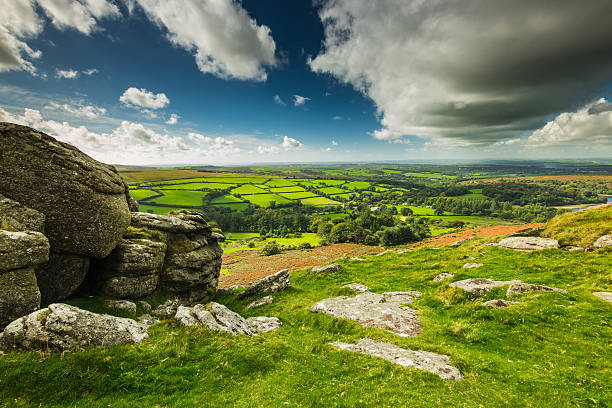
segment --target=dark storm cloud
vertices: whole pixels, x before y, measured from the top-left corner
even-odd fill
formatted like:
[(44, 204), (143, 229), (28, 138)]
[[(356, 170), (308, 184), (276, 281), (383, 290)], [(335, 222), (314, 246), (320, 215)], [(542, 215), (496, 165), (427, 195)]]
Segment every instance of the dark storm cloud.
[(383, 129), (373, 133), (378, 139), (393, 139), (405, 134), (462, 139), (471, 143), (481, 143), (509, 137), (543, 126), (552, 114), (575, 109), (598, 97), (604, 84), (612, 80), (612, 1), (533, 0), (395, 1), (373, 2), (366, 0), (327, 1), (319, 13), (326, 28), (325, 49), (310, 63), (313, 71), (330, 73), (360, 89), (375, 101), (381, 112)]

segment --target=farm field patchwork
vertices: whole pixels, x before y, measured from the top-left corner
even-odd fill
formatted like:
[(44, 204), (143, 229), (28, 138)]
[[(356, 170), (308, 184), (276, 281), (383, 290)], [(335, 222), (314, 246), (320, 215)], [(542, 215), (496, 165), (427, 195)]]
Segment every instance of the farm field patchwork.
[(262, 207), (269, 207), (271, 202), (275, 202), (277, 204), (282, 204), (289, 203), (290, 200), (275, 194), (257, 194), (253, 195), (243, 195), (242, 198), (254, 204), (258, 205)]
[(191, 206), (196, 207), (201, 206), (203, 202), (203, 198), (208, 194), (207, 192), (195, 191), (173, 190), (164, 191), (164, 196), (160, 197), (156, 197), (150, 200), (150, 202), (154, 202), (158, 204), (163, 204), (179, 206)]
[(264, 189), (248, 184), (243, 184), (241, 186), (231, 190), (232, 195), (233, 194), (239, 194), (243, 195), (263, 193), (267, 193), (268, 191)]
[(210, 200), (211, 204), (219, 204), (236, 203), (242, 202), (244, 201), (230, 194), (229, 194), (221, 196), (213, 198), (215, 199)]
[(282, 196), (291, 200), (304, 199), (302, 198), (318, 197), (317, 195), (311, 192), (305, 191), (301, 192), (280, 193), (278, 194), (282, 195)]
[(306, 198), (301, 200), (302, 204), (306, 205), (321, 206), (330, 206), (341, 205), (341, 203), (327, 198), (325, 197), (315, 197), (313, 198)]
[(135, 200), (136, 200), (138, 201), (160, 194), (152, 190), (144, 189), (132, 189), (131, 188), (130, 193)]

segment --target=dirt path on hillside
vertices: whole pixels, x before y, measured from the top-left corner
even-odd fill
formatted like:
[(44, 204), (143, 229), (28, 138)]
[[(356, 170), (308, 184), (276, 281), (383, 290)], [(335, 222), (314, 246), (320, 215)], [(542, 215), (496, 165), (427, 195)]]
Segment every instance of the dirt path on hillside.
[[(352, 244), (334, 244), (327, 246), (319, 247), (309, 250), (295, 250), (287, 251), (277, 255), (269, 256), (260, 255), (259, 251), (239, 251), (223, 256), (223, 264), (222, 268), (228, 270), (220, 278), (218, 286), (222, 288), (238, 284), (246, 285), (252, 282), (283, 269), (288, 269), (292, 271), (325, 264), (344, 257), (358, 257), (366, 255), (372, 255), (382, 252), (383, 248)], [(539, 228), (545, 224), (540, 223), (535, 224), (505, 225), (472, 228), (438, 236), (411, 245), (412, 248), (431, 247), (437, 247), (451, 245), (459, 240), (471, 237), (488, 237), (512, 234), (528, 228)]]

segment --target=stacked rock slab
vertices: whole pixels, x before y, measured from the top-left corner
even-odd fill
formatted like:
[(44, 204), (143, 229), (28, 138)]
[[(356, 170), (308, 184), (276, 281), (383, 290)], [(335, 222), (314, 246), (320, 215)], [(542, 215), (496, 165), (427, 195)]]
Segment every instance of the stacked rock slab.
[(45, 215), (44, 232), (49, 241), (51, 250), (49, 262), (38, 267), (36, 273), (43, 300), (48, 301), (60, 300), (72, 294), (82, 282), (89, 265), (89, 258), (104, 258), (110, 253), (121, 239), (130, 221), (129, 208), (126, 185), (114, 167), (95, 161), (74, 147), (28, 127), (7, 123), (0, 123), (0, 193), (5, 196)]
[(223, 252), (217, 241), (224, 240), (223, 235), (213, 232), (200, 213), (184, 211), (179, 213), (168, 215), (159, 215), (136, 212), (132, 213), (132, 226), (136, 228), (144, 228), (150, 231), (159, 231), (166, 246), (166, 251), (161, 270), (158, 287), (185, 296), (191, 301), (195, 302), (206, 297), (208, 289), (216, 289), (220, 272)]

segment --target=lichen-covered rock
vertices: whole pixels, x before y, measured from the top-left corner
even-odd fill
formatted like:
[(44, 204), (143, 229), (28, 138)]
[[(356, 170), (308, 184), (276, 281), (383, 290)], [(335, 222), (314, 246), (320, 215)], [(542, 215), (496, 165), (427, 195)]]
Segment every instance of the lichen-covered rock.
[(46, 303), (53, 302), (65, 299), (76, 291), (83, 281), (88, 271), (91, 260), (87, 257), (77, 255), (57, 253), (52, 251), (49, 257), (49, 262), (38, 266), (36, 269), (36, 275), (43, 302)]
[(276, 330), (282, 327), (282, 323), (277, 317), (271, 317), (259, 316), (257, 317), (251, 317), (246, 319), (247, 322), (252, 328), (260, 333), (265, 333), (271, 331)]
[(138, 212), (132, 213), (132, 226), (158, 232), (162, 235), (167, 247), (162, 269), (160, 275), (159, 287), (176, 293), (195, 301), (203, 299), (207, 295), (207, 290), (216, 288), (220, 272), (223, 252), (218, 243), (219, 237), (206, 222), (201, 214), (194, 212), (183, 211), (178, 213), (163, 215), (158, 215)]
[(37, 284), (35, 273), (33, 268), (27, 268), (8, 271), (0, 272), (0, 329), (4, 328), (9, 323), (36, 310), (40, 307), (41, 297)]
[(30, 267), (46, 262), (49, 256), (49, 243), (46, 237), (42, 233), (34, 231), (20, 231), (16, 232), (3, 230), (0, 230), (0, 272)]
[(85, 347), (118, 345), (127, 344), (138, 344), (148, 337), (146, 326), (131, 319), (115, 317), (114, 316), (97, 314), (64, 304), (52, 304), (47, 308), (39, 310), (16, 320), (7, 326), (0, 335), (0, 348), (4, 350), (12, 350), (16, 349), (31, 350), (53, 351), (78, 350)]
[(237, 295), (237, 299), (243, 299), (247, 297), (255, 296), (268, 293), (272, 293), (281, 291), (287, 288), (290, 282), (290, 275), (288, 269), (284, 269), (271, 275), (265, 277), (253, 283), (244, 291)]
[(344, 285), (340, 288), (345, 288), (350, 290), (356, 293), (361, 293), (369, 290), (369, 287), (359, 283), (352, 283)]
[(326, 314), (338, 318), (342, 318), (356, 321), (366, 327), (376, 327), (404, 337), (417, 336), (421, 329), (418, 317), (413, 310), (402, 304), (411, 303), (418, 292), (395, 292), (400, 294), (394, 294), (390, 291), (387, 295), (368, 292), (364, 292), (352, 297), (342, 296), (334, 298), (325, 299), (312, 306), (310, 310), (313, 312)]
[(107, 258), (96, 263), (97, 272), (102, 282), (101, 288), (103, 293), (118, 298), (138, 298), (149, 295), (157, 288), (165, 256), (166, 244), (146, 239), (123, 239)]
[(130, 222), (129, 208), (125, 193), (125, 184), (114, 167), (97, 162), (74, 147), (28, 127), (7, 123), (0, 123), (0, 193), (7, 197), (35, 210), (45, 215), (45, 234), (48, 238), (53, 251), (99, 258), (107, 256), (120, 240)]
[(513, 302), (501, 299), (494, 299), (483, 303), (483, 306), (491, 307), (496, 308), (503, 308), (508, 307), (514, 304), (518, 304), (518, 302)]
[(463, 265), (463, 268), (469, 269), (470, 268), (477, 268), (483, 266), (483, 264), (481, 263), (474, 263), (470, 262)]
[(434, 277), (433, 280), (434, 282), (438, 282), (448, 278), (452, 278), (454, 275), (455, 274), (447, 273), (441, 273)]
[(271, 295), (267, 295), (269, 296), (265, 296), (260, 299), (254, 301), (245, 307), (245, 310), (247, 310), (267, 305), (272, 303), (274, 299)]
[(137, 303), (140, 308), (147, 313), (151, 312), (152, 311), (152, 307), (151, 306), (147, 301), (141, 300), (137, 302)]
[(342, 270), (342, 266), (341, 265), (337, 263), (333, 263), (333, 264), (321, 266), (317, 266), (313, 267), (311, 271), (316, 273), (327, 272), (337, 272)]
[(136, 303), (126, 300), (109, 300), (111, 299), (105, 301), (105, 306), (107, 310), (116, 311), (124, 311), (132, 314), (136, 314)]
[(601, 248), (605, 247), (612, 246), (612, 235), (604, 235), (599, 238), (594, 242), (593, 246), (596, 248)]
[(382, 358), (391, 362), (402, 366), (411, 367), (437, 374), (440, 378), (445, 379), (462, 380), (463, 376), (458, 369), (450, 365), (450, 358), (447, 356), (421, 350), (415, 351), (401, 348), (393, 344), (364, 338), (359, 340), (357, 344), (351, 344), (340, 342), (329, 343), (335, 347), (341, 349)]
[(194, 306), (193, 308), (179, 307), (175, 318), (179, 324), (186, 326), (205, 325), (209, 330), (226, 332), (233, 335), (240, 334), (244, 334), (250, 336), (256, 336), (259, 334), (257, 330), (250, 326), (243, 317), (224, 306), (214, 302), (205, 305), (199, 304)]
[(592, 295), (599, 297), (599, 298), (611, 303), (612, 303), (612, 292), (596, 292)]
[(16, 201), (10, 199), (0, 194), (0, 229), (15, 231), (36, 231), (44, 233), (45, 216), (39, 212), (28, 207)]
[(157, 307), (153, 312), (154, 315), (165, 319), (176, 315), (177, 309), (181, 306), (181, 302), (177, 299), (170, 299), (165, 302)]
[(454, 282), (449, 285), (451, 287), (456, 287), (464, 290), (470, 294), (480, 296), (494, 288), (521, 282), (520, 280), (512, 281), (497, 281), (492, 279), (482, 278), (472, 278)]
[(566, 294), (569, 293), (565, 290), (551, 287), (542, 285), (530, 284), (519, 281), (511, 284), (508, 289), (506, 295), (507, 297), (511, 297), (511, 296), (533, 291), (553, 291), (562, 293)]
[(540, 250), (550, 248), (558, 248), (559, 246), (558, 241), (554, 239), (549, 238), (533, 237), (509, 237), (501, 240), (498, 244), (500, 247), (518, 250), (526, 250), (530, 251), (535, 250)]

